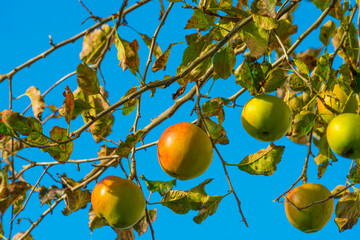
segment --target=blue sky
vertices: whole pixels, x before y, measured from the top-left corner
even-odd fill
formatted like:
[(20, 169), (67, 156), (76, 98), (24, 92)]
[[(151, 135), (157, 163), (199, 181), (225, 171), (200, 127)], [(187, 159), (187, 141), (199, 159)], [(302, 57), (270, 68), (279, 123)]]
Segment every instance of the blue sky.
[[(274, 143), (286, 146), (282, 160), (275, 174), (269, 177), (250, 175), (233, 167), (227, 168), (235, 189), (242, 203), (242, 208), (250, 228), (243, 224), (234, 198), (231, 194), (223, 199), (216, 213), (207, 218), (200, 226), (191, 220), (197, 213), (192, 211), (186, 215), (178, 215), (161, 206), (149, 206), (158, 208), (158, 218), (153, 225), (156, 239), (237, 239), (290, 238), (294, 240), (307, 239), (348, 239), (358, 237), (360, 233), (359, 225), (340, 234), (333, 219), (320, 231), (312, 234), (304, 234), (290, 225), (286, 218), (283, 204), (272, 201), (284, 191), (300, 176), (307, 151), (306, 146), (295, 144), (285, 137)], [(2, 33), (0, 40), (0, 73), (5, 73), (42, 52), (50, 47), (48, 35), (57, 43), (75, 35), (93, 25), (94, 21), (88, 20), (85, 24), (80, 25), (89, 15), (78, 1), (64, 1), (60, 3), (40, 0), (34, 1), (4, 1), (0, 5), (0, 25)], [(22, 95), (29, 86), (36, 86), (43, 92), (65, 75), (76, 70), (83, 40), (79, 40), (54, 52), (45, 59), (38, 62), (16, 74), (13, 80), (13, 93), (15, 97)], [(31, 234), (36, 239), (115, 239), (115, 233), (108, 227), (97, 229), (91, 234), (88, 225), (88, 213), (90, 205), (86, 208), (66, 217), (60, 211), (65, 207), (63, 202), (55, 208), (52, 215), (48, 215)], [(218, 147), (224, 158), (228, 163), (238, 163), (246, 156), (267, 147), (267, 143), (260, 142), (250, 137), (243, 129), (240, 120), (242, 108), (226, 108), (226, 118), (224, 126), (231, 144)], [(131, 87), (139, 83), (129, 71), (124, 72), (118, 65), (115, 47), (107, 54), (101, 68), (106, 82), (105, 88), (109, 91), (109, 103), (117, 102)], [(164, 52), (170, 43), (184, 41), (184, 36), (194, 31), (183, 29), (192, 14), (191, 10), (181, 8), (181, 3), (174, 6), (158, 37), (158, 43)], [(175, 102), (170, 97), (179, 87), (176, 83), (164, 90), (157, 90), (154, 98), (150, 98), (149, 93), (144, 94), (139, 128), (144, 127)], [(176, 189), (187, 190), (210, 178), (215, 178), (206, 188), (209, 195), (225, 195), (229, 189), (219, 158), (214, 154), (213, 162), (207, 172), (194, 180), (177, 182)], [(158, 1), (154, 0), (125, 17), (128, 24), (139, 32), (152, 36), (158, 26), (160, 6)], [(308, 172), (308, 181), (322, 183), (331, 190), (340, 183), (344, 185), (351, 161), (339, 157), (339, 161), (331, 166), (320, 180), (317, 179), (317, 167), (311, 157)], [(157, 161), (156, 146), (136, 153), (138, 172), (150, 179), (166, 181), (172, 179), (162, 171)], [(156, 141), (167, 127), (178, 122), (195, 120), (196, 115), (189, 116), (195, 103), (191, 101), (180, 108), (175, 115), (158, 126), (144, 139), (145, 144)], [(298, 25), (298, 33), (293, 36), (293, 40), (307, 29), (321, 13), (312, 3), (303, 0), (294, 15), (294, 23)], [(70, 159), (82, 159), (96, 157), (102, 143), (95, 144), (89, 132), (84, 132), (81, 138), (74, 142), (74, 151)], [(154, 74), (149, 72), (148, 81), (161, 80), (166, 75), (175, 75), (177, 66), (181, 63), (182, 53), (187, 46), (183, 43), (173, 47), (166, 70)], [(125, 139), (134, 121), (135, 113), (123, 117), (118, 110), (112, 134), (108, 138), (116, 141)], [(106, 17), (118, 11), (121, 5), (119, 1), (104, 0), (100, 2), (83, 0), (87, 7), (97, 16)], [(211, 97), (229, 97), (241, 89), (232, 78), (216, 81), (209, 95)], [(121, 37), (129, 41), (137, 39), (140, 45), (140, 71), (143, 72), (148, 54), (148, 49), (137, 33), (127, 27), (120, 27), (118, 31)], [(62, 105), (63, 99), (62, 94), (67, 84), (73, 92), (77, 87), (76, 77), (70, 77), (45, 97), (46, 104)], [(53, 175), (65, 173), (75, 180), (83, 177), (92, 165), (83, 164), (79, 173), (74, 165), (52, 167), (50, 171)], [(30, 201), (26, 210), (20, 214), (19, 218), (29, 218), (34, 222), (48, 206), (40, 207), (38, 195), (34, 194)], [(19, 154), (35, 161), (53, 161), (49, 155), (38, 150), (25, 149)], [(311, 47), (317, 48), (322, 46), (317, 37), (319, 28), (297, 48), (297, 53)], [(8, 81), (1, 83), (0, 109), (8, 109)], [(13, 110), (21, 113), (31, 100), (25, 96), (13, 101)], [(34, 185), (42, 172), (43, 168), (34, 168), (25, 175), (26, 180)], [(52, 126), (57, 125), (65, 128), (67, 124), (63, 118), (59, 120), (51, 120), (44, 127), (44, 132), (48, 132)], [(13, 233), (27, 230), (31, 224), (24, 219), (19, 226), (14, 224)], [(110, 168), (104, 175), (123, 175), (120, 169)], [(71, 131), (79, 128), (84, 122), (79, 118), (71, 124)], [(236, 101), (243, 106), (250, 96), (247, 92)], [(48, 187), (54, 182), (46, 175), (40, 184)], [(7, 232), (10, 215), (8, 210), (4, 217), (4, 227)], [(150, 202), (158, 202), (161, 198), (156, 194), (152, 195)], [(27, 162), (16, 160), (18, 169)], [(149, 231), (140, 239), (151, 239)], [(206, 93), (210, 87), (208, 83), (201, 92)], [(136, 2), (129, 0), (129, 6)], [(31, 110), (25, 115), (32, 116)], [(145, 198), (149, 193), (145, 189)], [(240, 64), (240, 57), (235, 65)], [(169, 2), (164, 1), (165, 8)], [(93, 182), (88, 188), (93, 188)], [(50, 113), (46, 111), (44, 116)]]

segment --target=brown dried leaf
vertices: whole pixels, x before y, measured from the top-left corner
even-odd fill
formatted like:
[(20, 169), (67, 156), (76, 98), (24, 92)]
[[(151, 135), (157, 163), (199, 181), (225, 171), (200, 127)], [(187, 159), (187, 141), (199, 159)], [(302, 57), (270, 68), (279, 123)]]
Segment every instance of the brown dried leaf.
[(26, 91), (26, 95), (31, 99), (31, 103), (33, 111), (35, 117), (41, 121), (42, 114), (45, 108), (45, 104), (44, 99), (41, 95), (39, 89), (33, 86), (30, 86)]

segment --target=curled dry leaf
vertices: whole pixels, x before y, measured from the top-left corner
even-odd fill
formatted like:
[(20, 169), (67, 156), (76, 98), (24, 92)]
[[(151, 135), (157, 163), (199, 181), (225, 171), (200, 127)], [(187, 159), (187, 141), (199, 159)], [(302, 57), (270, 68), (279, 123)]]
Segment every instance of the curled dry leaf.
[(45, 108), (45, 104), (43, 96), (40, 94), (40, 90), (37, 88), (33, 86), (30, 86), (26, 91), (26, 95), (31, 99), (31, 103), (34, 115), (37, 119), (41, 121), (42, 115), (43, 112)]

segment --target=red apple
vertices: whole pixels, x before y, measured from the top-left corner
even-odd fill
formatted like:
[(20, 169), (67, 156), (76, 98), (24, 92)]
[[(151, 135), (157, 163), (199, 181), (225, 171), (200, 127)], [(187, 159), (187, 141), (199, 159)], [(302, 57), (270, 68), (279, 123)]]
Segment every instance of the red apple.
[(114, 176), (108, 176), (99, 181), (93, 189), (91, 197), (91, 202), (94, 210), (98, 217), (105, 218), (112, 227), (124, 229), (132, 226), (138, 222), (144, 214), (146, 205), (146, 201), (140, 188), (133, 182), (129, 180)]
[(199, 176), (205, 172), (211, 164), (213, 156), (213, 149), (211, 141), (205, 132), (199, 127), (191, 123), (186, 122), (182, 122), (169, 127), (164, 131), (159, 140), (158, 145), (158, 159), (162, 168), (167, 174), (180, 180), (185, 180), (192, 179)]

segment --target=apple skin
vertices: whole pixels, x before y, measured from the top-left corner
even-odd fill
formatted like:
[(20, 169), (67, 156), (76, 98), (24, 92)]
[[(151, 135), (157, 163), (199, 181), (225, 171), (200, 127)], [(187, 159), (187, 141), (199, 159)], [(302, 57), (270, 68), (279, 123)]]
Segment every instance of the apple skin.
[(285, 209), (286, 215), (290, 223), (296, 228), (306, 233), (310, 233), (315, 232), (320, 230), (327, 224), (331, 217), (333, 213), (334, 209), (334, 200), (330, 199), (325, 202), (319, 203), (302, 210), (298, 210), (289, 203), (288, 200), (296, 206), (299, 207), (303, 207), (313, 202), (323, 200), (327, 198), (331, 195), (330, 191), (324, 186), (320, 184), (316, 183), (306, 183), (295, 188), (287, 194), (285, 204)]
[(346, 158), (355, 159), (360, 158), (360, 116), (354, 113), (343, 113), (334, 118), (328, 125), (326, 131), (327, 140), (330, 147), (335, 153), (341, 156)]
[[(339, 112), (348, 113), (356, 113), (357, 107), (357, 102), (355, 94), (353, 94), (347, 101), (348, 97), (338, 84), (335, 84), (332, 92), (330, 91), (326, 91), (320, 94), (326, 104), (334, 109)], [(320, 99), (317, 100), (318, 110), (319, 114), (321, 114), (321, 118), (327, 123), (328, 123), (335, 117), (334, 113), (327, 109)], [(334, 94), (335, 96), (337, 98), (334, 98)]]
[(180, 180), (187, 180), (195, 178), (199, 176), (205, 172), (211, 164), (213, 156), (213, 149), (211, 141), (205, 132), (199, 127), (191, 123), (185, 122), (178, 123), (167, 128), (162, 134), (157, 145), (157, 154), (160, 165), (165, 172), (169, 175)]
[(109, 176), (100, 180), (95, 186), (92, 192), (91, 201), (93, 208), (97, 216), (101, 218), (105, 218), (112, 227), (116, 228), (125, 229), (131, 227), (139, 221), (145, 213), (146, 201), (140, 188), (132, 181), (115, 176)]
[(242, 112), (241, 119), (242, 124), (247, 133), (253, 137), (261, 141), (268, 142), (272, 142), (277, 140), (281, 138), (286, 135), (289, 130), (291, 126), (292, 119), (292, 115), (290, 109), (286, 103), (278, 97), (271, 95), (266, 94), (262, 94), (254, 97), (249, 100), (245, 105)]

